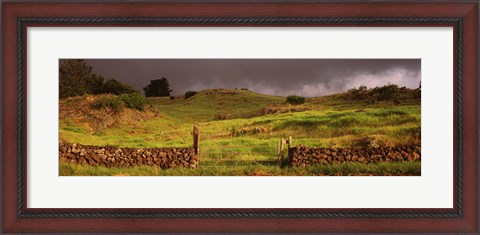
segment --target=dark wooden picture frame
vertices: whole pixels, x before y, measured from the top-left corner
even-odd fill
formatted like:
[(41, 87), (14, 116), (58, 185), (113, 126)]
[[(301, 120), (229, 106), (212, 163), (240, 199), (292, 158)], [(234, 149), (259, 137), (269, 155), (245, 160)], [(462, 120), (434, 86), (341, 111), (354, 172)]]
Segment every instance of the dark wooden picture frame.
[[(9, 233), (41, 232), (263, 232), (409, 232), (478, 233), (478, 227), (478, 70), (478, 1), (453, 2), (430, 2), (356, 2), (352, 3), (332, 2), (268, 2), (232, 3), (210, 2), (147, 3), (111, 2), (88, 3), (56, 2), (2, 2), (2, 9), (2, 155), (2, 232)], [(26, 137), (26, 88), (28, 84), (26, 60), (26, 27), (44, 27), (45, 26), (90, 26), (95, 27), (114, 26), (118, 27), (141, 26), (193, 26), (197, 27), (212, 26), (226, 27), (299, 26), (317, 27), (346, 26), (385, 26), (389, 27), (408, 26), (422, 27), (445, 26), (454, 27), (454, 74), (452, 74), (454, 86), (454, 191), (454, 208), (450, 209), (304, 209), (300, 208), (290, 209), (58, 209), (34, 209), (26, 207), (26, 150), (27, 146)]]

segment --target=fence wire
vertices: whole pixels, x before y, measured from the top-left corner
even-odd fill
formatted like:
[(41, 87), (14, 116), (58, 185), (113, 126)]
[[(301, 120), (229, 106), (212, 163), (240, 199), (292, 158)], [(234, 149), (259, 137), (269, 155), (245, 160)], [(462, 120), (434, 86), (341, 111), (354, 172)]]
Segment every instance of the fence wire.
[(275, 147), (262, 145), (260, 146), (209, 146), (200, 148), (200, 167), (204, 168), (233, 167), (249, 166), (260, 165), (276, 165), (277, 163), (278, 151)]

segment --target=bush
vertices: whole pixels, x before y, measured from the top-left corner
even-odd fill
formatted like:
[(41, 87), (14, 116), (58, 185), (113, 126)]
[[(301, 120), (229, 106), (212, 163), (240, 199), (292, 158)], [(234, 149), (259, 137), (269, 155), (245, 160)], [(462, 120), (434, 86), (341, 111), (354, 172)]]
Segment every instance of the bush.
[(110, 108), (115, 112), (119, 112), (123, 110), (124, 106), (124, 104), (122, 100), (116, 97), (109, 98), (107, 97), (102, 97), (94, 102), (91, 106), (92, 108), (97, 109), (106, 108)]
[(421, 98), (421, 89), (417, 88), (418, 89), (415, 89), (413, 97), (417, 99)]
[(187, 91), (184, 96), (185, 99), (187, 99), (195, 95), (196, 94), (198, 93), (195, 91)]
[(388, 84), (381, 87), (376, 87), (372, 89), (373, 94), (377, 96), (378, 98), (378, 100), (387, 100), (392, 101), (396, 99), (398, 99), (400, 90), (397, 84)]
[(146, 97), (141, 94), (137, 93), (133, 93), (131, 94), (124, 94), (119, 97), (127, 108), (135, 109), (140, 111), (144, 111), (144, 107), (147, 103), (147, 101)]
[(301, 96), (293, 95), (291, 95), (287, 97), (286, 102), (294, 105), (301, 104), (303, 104), (305, 102), (305, 98)]
[(366, 88), (368, 87), (361, 85), (363, 86), (359, 86), (359, 88), (353, 88), (347, 91), (347, 97), (348, 99), (357, 100), (363, 100), (369, 98), (371, 94), (370, 95), (371, 91)]
[(369, 104), (373, 104), (379, 101), (390, 101), (395, 104), (399, 104), (402, 97), (400, 93), (410, 90), (405, 87), (400, 88), (397, 84), (389, 84), (382, 86), (372, 88), (374, 89), (369, 89), (365, 86), (361, 86), (358, 88), (353, 88), (349, 90), (344, 96), (345, 99), (350, 100), (367, 100)]
[(114, 112), (118, 112), (122, 111), (125, 107), (141, 111), (144, 111), (144, 107), (147, 103), (147, 99), (142, 95), (138, 93), (134, 93), (130, 94), (124, 94), (120, 96), (106, 97), (102, 97), (94, 101), (91, 105), (92, 108), (96, 109), (109, 108), (113, 110)]
[(117, 95), (134, 93), (135, 91), (133, 88), (126, 84), (124, 84), (114, 79), (110, 79), (105, 82), (102, 87), (102, 92), (100, 93), (108, 93)]

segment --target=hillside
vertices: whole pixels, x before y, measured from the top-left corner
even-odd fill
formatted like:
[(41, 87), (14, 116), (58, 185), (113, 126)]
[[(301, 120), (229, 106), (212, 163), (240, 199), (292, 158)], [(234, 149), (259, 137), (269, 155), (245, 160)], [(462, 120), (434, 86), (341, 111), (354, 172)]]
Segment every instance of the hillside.
[(269, 105), (276, 104), (281, 104), (285, 102), (285, 97), (264, 95), (247, 90), (231, 89), (212, 89), (210, 90), (204, 90), (199, 92), (195, 95), (187, 99), (181, 96), (171, 100), (167, 97), (149, 98), (152, 105), (167, 115), (189, 122), (201, 122), (228, 119), (247, 118), (261, 115), (261, 109)]
[(141, 111), (125, 108), (119, 112), (108, 108), (101, 108), (97, 109), (92, 107), (99, 99), (117, 97), (110, 94), (104, 94), (102, 95), (86, 95), (61, 99), (59, 103), (59, 113), (60, 135), (60, 139), (70, 141), (71, 138), (75, 138), (81, 136), (87, 136), (91, 135), (96, 136), (104, 136), (106, 131), (117, 128), (124, 128), (126, 133), (129, 133), (126, 128), (133, 130), (137, 128), (141, 128), (141, 123), (156, 118), (161, 118), (159, 112), (149, 106), (148, 105), (144, 111)]
[(190, 146), (192, 125), (199, 124), (201, 128), (202, 146), (216, 148), (220, 146), (255, 146), (262, 145), (275, 147), (280, 137), (293, 136), (296, 143), (312, 146), (354, 146), (373, 141), (379, 145), (392, 146), (402, 144), (420, 144), (420, 99), (406, 96), (396, 105), (389, 102), (380, 102), (372, 104), (362, 101), (345, 100), (344, 93), (322, 97), (308, 98), (303, 105), (286, 105), (284, 97), (263, 95), (247, 90), (225, 89), (203, 90), (188, 99), (179, 96), (173, 99), (167, 97), (149, 98), (149, 104), (145, 112), (127, 109), (117, 113), (107, 109), (102, 111), (92, 109), (90, 104), (99, 97), (91, 96), (62, 99), (60, 103), (60, 138), (70, 142), (98, 145), (113, 145), (131, 147), (147, 147)]

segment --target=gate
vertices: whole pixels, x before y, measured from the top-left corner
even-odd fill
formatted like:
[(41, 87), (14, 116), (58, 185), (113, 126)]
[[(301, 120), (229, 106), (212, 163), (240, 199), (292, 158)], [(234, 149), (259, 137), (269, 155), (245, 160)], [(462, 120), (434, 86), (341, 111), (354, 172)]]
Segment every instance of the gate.
[[(223, 145), (219, 143), (218, 145), (213, 144), (205, 145), (201, 145), (200, 130), (199, 125), (195, 125), (192, 132), (193, 136), (193, 147), (195, 151), (200, 157), (199, 168), (203, 168), (208, 169), (215, 168), (218, 170), (226, 170), (228, 169), (234, 171), (240, 169), (232, 169), (234, 168), (283, 167), (287, 161), (288, 149), (291, 147), (292, 139), (291, 135), (288, 139), (283, 138), (282, 137), (278, 143), (273, 142), (269, 142), (258, 145)], [(288, 146), (287, 151), (284, 149)]]
[(278, 155), (276, 148), (268, 145), (260, 145), (258, 146), (210, 146), (202, 147), (202, 151), (200, 157), (200, 168), (222, 168), (243, 167), (266, 166), (276, 166), (278, 163), (277, 159)]

